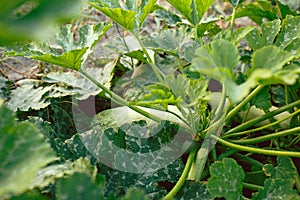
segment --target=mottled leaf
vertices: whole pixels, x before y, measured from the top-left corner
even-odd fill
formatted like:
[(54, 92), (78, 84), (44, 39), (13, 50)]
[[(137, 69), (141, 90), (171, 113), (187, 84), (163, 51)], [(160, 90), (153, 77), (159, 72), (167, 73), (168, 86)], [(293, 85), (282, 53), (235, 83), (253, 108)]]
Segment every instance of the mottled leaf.
[(261, 48), (267, 45), (272, 45), (276, 37), (279, 32), (281, 27), (280, 23), (281, 23), (279, 19), (278, 19), (271, 21), (262, 23), (261, 28), (262, 26), (262, 36), (259, 31), (259, 30), (255, 28), (246, 38), (247, 41), (250, 47), (254, 50)]
[(146, 200), (150, 199), (146, 196), (145, 197), (145, 193), (141, 190), (133, 188), (129, 188), (126, 192), (125, 196), (122, 197), (121, 200), (133, 200), (131, 199), (138, 200)]
[(11, 98), (8, 102), (8, 107), (13, 110), (15, 111), (19, 110), (23, 111), (27, 111), (30, 109), (39, 110), (48, 106), (50, 103), (49, 99), (46, 98), (46, 94), (50, 92), (53, 88), (51, 86), (43, 87), (36, 87), (35, 84), (40, 82), (38, 81), (32, 80), (28, 79), (30, 80), (23, 80), (18, 82), (19, 86), (14, 90), (11, 91)]
[(284, 179), (273, 179), (269, 178), (271, 179), (267, 179), (264, 184), (264, 189), (259, 190), (257, 195), (254, 195), (254, 196), (253, 200), (269, 199), (276, 200), (286, 199), (291, 200), (299, 200), (300, 198), (295, 190), (293, 190), (288, 181)]
[(93, 199), (104, 199), (104, 197), (101, 191), (102, 190), (103, 192), (104, 188), (101, 188), (102, 183), (101, 182), (100, 186), (91, 179), (91, 177), (86, 174), (75, 173), (75, 174), (68, 178), (64, 179), (60, 179), (57, 183), (56, 196), (58, 199), (67, 200), (72, 200)]
[(41, 188), (41, 189), (49, 185), (49, 184), (53, 184), (59, 179), (65, 178), (72, 175), (76, 173), (85, 173), (88, 175), (92, 176), (95, 170), (95, 166), (90, 165), (90, 160), (87, 158), (78, 158), (80, 159), (73, 161), (75, 162), (66, 161), (65, 163), (61, 164), (54, 164), (39, 170), (36, 176), (32, 182), (31, 183), (31, 188)]
[(84, 25), (78, 29), (78, 39), (74, 38), (74, 33), (70, 24), (61, 27), (59, 32), (55, 37), (52, 42), (42, 44), (40, 43), (35, 44), (33, 43), (28, 44), (19, 46), (18, 45), (6, 49), (6, 55), (13, 56), (22, 56), (31, 58), (39, 60), (75, 70), (80, 70), (82, 67), (91, 51), (96, 44), (111, 26), (110, 24), (99, 23), (98, 25)]
[(190, 37), (191, 35), (190, 33), (180, 29), (167, 29), (165, 30), (164, 30), (159, 33), (155, 33), (143, 39), (143, 44), (148, 48), (160, 51), (162, 51), (176, 55), (177, 55), (184, 45), (190, 41)]
[(202, 183), (196, 182), (186, 181), (182, 188), (181, 189), (176, 196), (175, 199), (182, 200), (187, 200), (185, 199), (192, 200), (212, 200), (212, 198), (207, 189), (205, 184), (200, 184)]
[(212, 164), (210, 168), (210, 173), (211, 177), (208, 180), (207, 188), (210, 193), (212, 197), (224, 197), (229, 200), (230, 199), (242, 199), (242, 189), (243, 187), (242, 182), (244, 179), (245, 174), (244, 173), (243, 168), (236, 163), (236, 161), (230, 158), (226, 158), (221, 161), (217, 161)]
[(300, 16), (292, 16), (288, 15), (283, 21), (282, 19), (282, 29), (280, 33), (279, 33), (275, 42), (275, 45), (279, 46), (280, 48), (284, 49), (294, 41), (300, 38)]
[(170, 11), (165, 9), (159, 9), (154, 12), (154, 16), (155, 15), (157, 19), (164, 21), (169, 25), (172, 26), (176, 25), (179, 22), (181, 22), (181, 18), (177, 15)]
[(230, 76), (230, 70), (237, 66), (240, 57), (237, 49), (234, 45), (229, 42), (225, 40), (221, 39), (222, 40), (213, 41), (210, 46), (201, 47), (196, 50), (196, 57), (192, 60), (193, 68), (201, 73), (208, 75), (217, 80), (223, 80), (225, 76)]

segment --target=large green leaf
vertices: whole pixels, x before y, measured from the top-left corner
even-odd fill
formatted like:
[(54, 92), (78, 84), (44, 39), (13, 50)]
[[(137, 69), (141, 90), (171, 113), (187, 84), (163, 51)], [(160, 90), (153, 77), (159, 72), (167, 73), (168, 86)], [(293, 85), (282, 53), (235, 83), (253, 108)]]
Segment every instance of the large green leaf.
[[(275, 42), (275, 45), (279, 46), (280, 48), (284, 49), (294, 41), (300, 38), (300, 16), (292, 16), (288, 15), (282, 22), (282, 29), (280, 33), (279, 33)], [(298, 49), (298, 54), (300, 54), (299, 51), (299, 46)]]
[(272, 72), (275, 72), (281, 70), (285, 64), (294, 59), (294, 55), (293, 55), (286, 51), (284, 51), (274, 46), (267, 46), (265, 47), (260, 49), (254, 52), (253, 56), (252, 57), (252, 66), (256, 69), (260, 68), (261, 69), (268, 69)]
[[(161, 154), (157, 153), (168, 144), (177, 133), (179, 126), (166, 122), (156, 125), (150, 126), (144, 120), (125, 124), (107, 129), (105, 124), (94, 126), (92, 130), (87, 131), (81, 134), (75, 134), (68, 142), (75, 139), (76, 135), (80, 137), (82, 143), (76, 143), (77, 146), (81, 146), (89, 150), (89, 155), (93, 155), (99, 162), (100, 172), (106, 176), (107, 182), (106, 191), (111, 192), (118, 196), (122, 195), (128, 188), (133, 187), (141, 189), (152, 199), (162, 198), (166, 191), (159, 187), (157, 183), (167, 181), (176, 182), (182, 171), (184, 166), (180, 158), (170, 161), (168, 159), (176, 154), (178, 149), (183, 147), (186, 141), (183, 137), (177, 147), (174, 142), (172, 147), (167, 151), (163, 151)], [(123, 120), (132, 121), (124, 116), (125, 112), (122, 112)], [(112, 123), (108, 115), (103, 116)], [(149, 161), (149, 154), (153, 155)]]
[(60, 27), (60, 32), (50, 42), (42, 44), (40, 43), (35, 44), (31, 43), (26, 45), (20, 46), (17, 45), (6, 49), (7, 51), (6, 55), (15, 56), (23, 56), (39, 60), (75, 70), (80, 70), (83, 66), (88, 56), (93, 48), (96, 44), (111, 26), (111, 24), (100, 23), (97, 25), (84, 25), (78, 29), (78, 39), (75, 39), (71, 24)]
[(66, 0), (62, 1), (58, 0), (51, 1), (43, 0), (34, 1), (22, 0), (15, 1), (0, 1), (0, 45), (10, 44), (16, 41), (23, 41), (39, 39), (44, 39), (50, 36), (48, 35), (52, 33), (55, 28), (55, 24), (64, 19), (68, 18), (72, 18), (76, 16), (79, 12), (82, 6), (82, 2), (78, 0), (75, 1), (71, 0)]
[(222, 40), (213, 41), (210, 46), (199, 47), (196, 51), (195, 56), (192, 62), (194, 69), (204, 74), (208, 75), (217, 80), (224, 80), (225, 76), (230, 76), (231, 72), (230, 72), (233, 68), (237, 66), (240, 57), (237, 48), (231, 43), (225, 40), (221, 39)]
[(170, 4), (188, 20), (191, 24), (195, 26), (199, 24), (204, 14), (209, 8), (213, 2), (213, 0), (201, 1), (203, 0), (167, 0)]
[(275, 20), (271, 21), (262, 23), (261, 28), (262, 26), (262, 36), (260, 33), (258, 29), (254, 29), (246, 38), (250, 47), (254, 50), (261, 48), (267, 45), (272, 45), (276, 37), (279, 32), (281, 27), (279, 18)]
[(277, 19), (277, 10), (272, 4), (270, 1), (266, 1), (258, 0), (250, 4), (242, 5), (244, 6), (239, 6), (236, 12), (235, 18), (245, 17), (246, 16), (250, 18), (255, 22), (260, 25), (263, 21), (263, 19), (267, 19), (271, 21)]
[(147, 200), (149, 199), (146, 195), (145, 197), (145, 193), (142, 191), (138, 189), (133, 188), (129, 188), (126, 192), (125, 196), (120, 199), (123, 200), (133, 200), (131, 199), (138, 200)]
[(40, 168), (55, 160), (54, 154), (51, 150), (50, 145), (46, 143), (40, 132), (31, 123), (27, 122), (18, 123), (14, 121), (14, 115), (4, 105), (2, 100), (0, 103), (0, 115), (3, 116), (0, 125), (1, 132), (0, 135), (0, 152), (1, 150), (0, 159), (1, 160), (0, 167), (0, 196), (23, 193), (23, 192), (30, 187), (32, 181)]
[[(39, 110), (46, 107), (50, 105), (52, 98), (58, 98), (68, 96), (74, 96), (75, 99), (80, 100), (84, 100), (91, 96), (95, 96), (102, 92), (102, 89), (98, 88), (95, 84), (91, 82), (86, 78), (76, 72), (52, 72), (43, 77), (42, 80), (25, 79), (18, 82), (19, 87), (11, 91), (11, 98), (8, 102), (8, 107), (15, 111), (17, 110), (26, 111), (30, 109)], [(112, 73), (114, 66), (113, 62), (110, 62), (102, 68), (90, 68), (86, 69), (88, 73), (93, 74), (96, 80), (104, 85), (109, 88), (112, 77)]]
[(157, 9), (159, 8), (156, 4), (156, 0), (143, 0), (139, 2), (133, 0), (129, 0), (124, 3), (120, 2), (115, 2), (113, 3), (100, 0), (96, 2), (91, 1), (89, 4), (97, 9), (103, 13), (117, 23), (127, 30), (133, 31), (136, 28), (141, 28), (148, 14), (153, 12)]
[(191, 33), (188, 32), (181, 29), (167, 29), (165, 30), (164, 30), (159, 33), (154, 33), (148, 37), (144, 37), (143, 42), (144, 46), (148, 48), (160, 51), (166, 52), (171, 54), (178, 55), (180, 50), (184, 47), (184, 45), (191, 41), (190, 39)]
[(95, 166), (90, 165), (90, 160), (87, 158), (83, 158), (81, 157), (73, 162), (67, 161), (64, 163), (51, 165), (39, 170), (38, 173), (34, 179), (31, 183), (31, 188), (41, 188), (41, 189), (51, 184), (55, 183), (57, 179), (60, 179), (65, 178), (71, 176), (76, 173), (85, 173), (90, 176), (92, 176), (95, 170)]
[(150, 126), (144, 121), (140, 121), (122, 125), (116, 132), (112, 129), (102, 130), (105, 126), (98, 125), (80, 135), (82, 142), (93, 156), (98, 160), (102, 161), (105, 164), (121, 171), (133, 173), (150, 173), (168, 165), (178, 158), (186, 149), (191, 142), (192, 137), (185, 132), (179, 129), (177, 125), (171, 124), (169, 122), (163, 121), (159, 124), (154, 126)]
[[(104, 190), (103, 185), (105, 185), (104, 183), (95, 183), (91, 178), (91, 177), (86, 174), (82, 173), (75, 173), (75, 174), (68, 178), (64, 179), (60, 179), (57, 183), (56, 198), (64, 200), (72, 200), (93, 199), (104, 199)], [(106, 180), (102, 179), (102, 182)]]
[(283, 199), (288, 199), (292, 200), (293, 199), (297, 200), (300, 199), (300, 197), (295, 190), (293, 190), (294, 183), (295, 185), (296, 176), (299, 176), (296, 168), (291, 159), (287, 157), (277, 157), (277, 166), (275, 167), (272, 165), (268, 164), (263, 167), (263, 169), (266, 175), (271, 177), (264, 182), (264, 188), (259, 190), (257, 195), (255, 195), (253, 199), (257, 200), (264, 199), (272, 199), (276, 200)]
[(233, 102), (238, 102), (248, 95), (251, 89), (261, 83), (268, 84), (293, 84), (297, 81), (300, 70), (297, 64), (285, 65), (296, 58), (296, 56), (275, 46), (266, 46), (254, 52), (252, 56), (252, 64), (253, 68), (249, 71), (249, 76), (247, 80), (241, 84), (235, 83), (234, 75), (232, 70), (238, 65), (239, 55), (237, 48), (232, 44), (224, 40), (219, 40), (211, 42), (211, 47), (207, 46), (201, 47), (197, 49), (193, 60), (191, 69), (207, 75), (225, 84), (227, 93)]
[(236, 161), (230, 158), (226, 158), (221, 161), (214, 162), (211, 166), (210, 169), (210, 173), (211, 177), (208, 180), (207, 186), (210, 193), (212, 197), (226, 197), (224, 198), (228, 200), (233, 199), (239, 200), (237, 199), (242, 199), (242, 189), (243, 187), (242, 182), (244, 179), (245, 174), (244, 173), (243, 168), (236, 163)]
[(261, 24), (262, 30), (261, 35), (259, 30), (255, 28), (250, 34), (245, 37), (250, 47), (255, 50), (259, 49), (265, 46), (274, 44), (282, 49), (286, 50), (290, 52), (300, 58), (300, 49), (299, 44), (300, 38), (300, 34), (298, 30), (300, 30), (300, 16), (292, 16), (288, 15), (281, 23), (279, 19), (274, 20), (269, 22), (265, 22)]
[(197, 182), (186, 181), (182, 188), (181, 189), (177, 194), (175, 198), (175, 199), (182, 200), (212, 200), (211, 196), (208, 191), (206, 185), (201, 183)]

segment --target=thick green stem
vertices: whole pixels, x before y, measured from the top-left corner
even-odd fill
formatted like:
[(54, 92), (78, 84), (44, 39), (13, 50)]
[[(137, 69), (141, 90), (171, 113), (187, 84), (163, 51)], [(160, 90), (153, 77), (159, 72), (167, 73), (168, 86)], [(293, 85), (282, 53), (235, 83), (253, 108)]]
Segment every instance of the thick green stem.
[(275, 156), (281, 156), (296, 157), (300, 158), (300, 152), (286, 151), (271, 150), (254, 148), (255, 147), (251, 147), (235, 144), (230, 142), (222, 139), (214, 135), (210, 135), (209, 137), (224, 145), (225, 146), (232, 148), (239, 149), (237, 150), (243, 151), (260, 154), (270, 155)]
[(291, 129), (290, 129), (274, 133), (265, 135), (259, 137), (247, 139), (233, 140), (231, 140), (229, 141), (237, 144), (253, 144), (262, 142), (274, 139), (280, 137), (300, 132), (300, 127), (296, 127)]
[(131, 105), (124, 99), (113, 92), (107, 88), (102, 84), (100, 83), (90, 75), (86, 72), (84, 71), (80, 71), (80, 73), (81, 73), (87, 78), (100, 88), (110, 96), (112, 100), (116, 101), (119, 104), (124, 106), (128, 106), (128, 107), (144, 116), (153, 120), (157, 122), (163, 121), (162, 120), (162, 119), (145, 111), (146, 110), (141, 109), (138, 107)]
[(225, 117), (222, 117), (216, 122), (213, 128), (209, 130), (208, 134), (207, 132), (208, 137), (206, 137), (200, 149), (198, 150), (196, 158), (193, 164), (189, 173), (188, 179), (198, 181), (200, 181), (202, 173), (205, 167), (206, 162), (208, 157), (209, 152), (211, 149), (213, 144), (214, 146), (215, 144), (210, 137), (209, 139), (209, 135), (213, 135), (218, 138), (223, 128), (224, 118)]
[(244, 182), (242, 183), (244, 188), (247, 188), (252, 190), (257, 191), (260, 189), (261, 189), (265, 188), (262, 186), (249, 183)]
[(242, 131), (261, 122), (274, 116), (292, 108), (300, 105), (300, 100), (299, 100), (284, 106), (283, 106), (275, 110), (265, 114), (265, 115), (255, 118), (244, 123), (240, 125), (233, 128), (224, 134), (225, 135), (230, 134), (228, 133), (233, 133)]
[(294, 116), (299, 114), (300, 112), (300, 110), (297, 110), (297, 111), (293, 113), (288, 116), (281, 119), (272, 123), (259, 127), (254, 129), (248, 130), (241, 132), (233, 133), (224, 135), (222, 138), (223, 139), (225, 139), (231, 137), (240, 136), (242, 135), (251, 133), (260, 131), (271, 127), (275, 125), (279, 124), (284, 121), (288, 119), (293, 117)]
[(246, 98), (235, 107), (227, 114), (226, 119), (227, 121), (231, 121), (229, 120), (240, 111), (245, 105), (261, 91), (264, 87), (264, 85), (261, 85), (259, 86), (252, 91)]
[(144, 54), (145, 54), (150, 65), (153, 71), (160, 82), (164, 83), (164, 75), (154, 63), (146, 49), (142, 43), (141, 38), (140, 40), (139, 36), (134, 33), (132, 33), (133, 35), (137, 40), (139, 44), (142, 49)]
[(194, 148), (190, 153), (188, 157), (187, 162), (184, 169), (182, 174), (178, 181), (171, 191), (165, 196), (164, 200), (169, 200), (173, 199), (182, 187), (184, 184), (190, 170), (191, 166), (196, 154), (197, 148)]

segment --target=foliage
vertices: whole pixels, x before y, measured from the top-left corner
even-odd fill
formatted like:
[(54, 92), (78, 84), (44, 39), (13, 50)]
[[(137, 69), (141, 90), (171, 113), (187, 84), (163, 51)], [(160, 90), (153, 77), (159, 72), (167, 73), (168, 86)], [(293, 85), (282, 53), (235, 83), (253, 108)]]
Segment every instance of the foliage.
[(0, 1), (0, 20), (1, 18), (0, 24), (1, 30), (0, 41), (0, 45), (4, 45), (11, 44), (16, 41), (25, 41), (29, 39), (43, 39), (47, 38), (51, 32), (53, 33), (52, 29), (56, 26), (54, 24), (63, 19), (69, 19), (75, 17), (78, 13), (82, 5), (79, 0), (73, 1), (69, 0), (65, 1), (55, 1), (49, 2), (44, 0), (32, 1), (21, 0), (19, 1), (10, 2), (8, 1)]
[[(234, 199), (299, 199), (300, 183), (299, 172), (299, 120), (300, 26), (299, 6), (288, 1), (246, 0), (227, 0), (228, 10), (220, 10), (218, 1), (182, 0), (167, 0), (167, 5), (155, 0), (125, 1), (96, 0), (84, 2), (85, 6), (81, 12), (87, 12), (91, 20), (87, 23), (80, 18), (69, 23), (65, 23), (65, 18), (79, 11), (77, 1), (70, 6), (68, 2), (49, 2), (41, 1), (19, 1), (3, 5), (0, 9), (0, 26), (4, 31), (0, 34), (2, 62), (9, 62), (11, 55), (39, 60), (41, 66), (50, 66), (31, 78), (25, 78), (16, 82), (0, 76), (0, 112), (2, 119), (0, 123), (0, 161), (0, 199), (211, 199), (217, 198)], [(48, 38), (39, 36), (38, 29), (42, 35), (57, 21), (61, 21), (57, 34)], [(98, 50), (109, 51), (107, 58), (100, 58), (91, 53)], [(213, 90), (210, 85), (219, 81), (221, 92)], [(110, 23), (99, 21), (99, 11), (106, 16)], [(247, 18), (249, 26), (236, 23)], [(148, 28), (154, 22), (156, 28)], [(102, 49), (101, 42), (106, 43)]]

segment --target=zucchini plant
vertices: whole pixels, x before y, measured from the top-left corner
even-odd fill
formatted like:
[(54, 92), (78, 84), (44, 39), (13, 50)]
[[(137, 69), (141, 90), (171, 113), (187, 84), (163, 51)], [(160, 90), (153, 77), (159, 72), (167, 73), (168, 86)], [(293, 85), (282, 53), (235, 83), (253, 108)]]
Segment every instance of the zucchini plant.
[[(259, 0), (253, 2), (228, 0), (232, 13), (227, 16), (216, 15), (210, 18), (205, 15), (213, 4), (214, 0), (167, 0), (170, 6), (166, 8), (155, 0), (127, 1), (90, 0), (87, 4), (105, 15), (111, 21), (84, 25), (75, 31), (71, 24), (61, 25), (55, 38), (42, 42), (19, 43), (4, 47), (4, 56), (23, 56), (66, 68), (71, 71), (50, 73), (39, 80), (30, 80), (18, 82), (21, 87), (11, 91), (7, 106), (20, 113), (38, 109), (38, 116), (26, 118), (40, 128), (60, 160), (41, 169), (38, 175), (21, 190), (15, 190), (5, 186), (0, 192), (7, 199), (25, 195), (42, 195), (46, 198), (71, 199), (78, 197), (96, 199), (212, 199), (216, 198), (235, 199), (299, 199), (300, 179), (297, 171), (300, 154), (299, 150), (300, 64), (300, 19), (299, 12), (278, 0), (274, 2)], [(74, 109), (68, 107), (67, 112), (73, 112), (75, 132), (68, 136), (58, 136), (63, 129), (54, 129), (43, 119), (43, 109), (63, 110), (59, 107), (49, 108), (55, 100), (69, 97)], [(100, 68), (87, 66), (87, 62), (96, 45), (112, 27), (122, 28), (124, 34), (109, 41), (107, 47), (119, 54)], [(112, 101), (111, 108), (98, 113), (91, 119), (77, 110), (79, 101), (91, 96), (98, 96)], [(242, 17), (249, 17), (257, 25), (237, 27), (235, 22)], [(147, 19), (154, 16), (157, 22), (157, 30), (147, 30)], [(220, 90), (214, 91), (210, 87), (214, 80), (220, 83)], [(36, 95), (33, 99), (20, 102), (20, 97)], [(220, 28), (219, 23), (228, 23), (228, 28)], [(128, 72), (117, 76), (118, 68)], [(13, 163), (13, 159), (3, 156), (5, 161)], [(50, 156), (44, 165), (54, 159)], [(8, 153), (11, 148), (5, 145), (5, 149)], [(29, 193), (21, 194), (27, 187)], [(0, 184), (8, 180), (0, 178)], [(6, 131), (1, 137), (7, 137)], [(6, 163), (0, 165), (3, 170)], [(47, 169), (53, 172), (47, 175)]]

